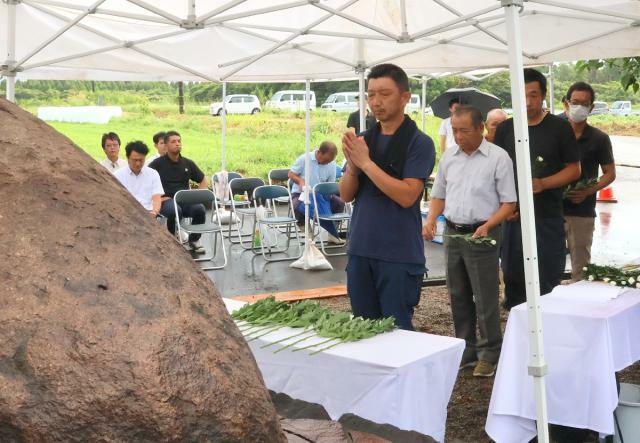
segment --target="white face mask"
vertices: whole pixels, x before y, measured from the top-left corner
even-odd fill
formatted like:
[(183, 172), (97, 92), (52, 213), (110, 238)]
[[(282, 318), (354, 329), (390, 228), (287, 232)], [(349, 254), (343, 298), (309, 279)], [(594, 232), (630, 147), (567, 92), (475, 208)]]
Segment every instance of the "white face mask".
[(568, 116), (572, 121), (577, 123), (584, 122), (587, 118), (590, 112), (589, 108), (585, 106), (581, 105), (575, 105), (569, 104), (569, 111)]

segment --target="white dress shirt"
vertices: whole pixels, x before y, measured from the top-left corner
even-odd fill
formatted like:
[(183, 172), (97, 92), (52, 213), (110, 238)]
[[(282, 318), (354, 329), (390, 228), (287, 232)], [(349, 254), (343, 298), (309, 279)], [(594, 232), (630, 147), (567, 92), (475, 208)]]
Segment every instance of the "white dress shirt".
[(473, 224), (488, 220), (502, 203), (512, 203), (517, 201), (512, 161), (506, 151), (483, 138), (482, 142), (476, 151), (469, 155), (456, 145), (445, 151), (440, 161), (439, 167), (431, 194), (433, 198), (445, 200), (444, 214), (447, 219), (454, 223), (463, 224)]
[(153, 209), (152, 202), (152, 197), (155, 195), (163, 196), (164, 192), (158, 172), (148, 167), (144, 166), (138, 175), (134, 175), (127, 163), (127, 166), (115, 172), (114, 175), (120, 182), (146, 210), (150, 211)]
[(118, 158), (116, 162), (112, 162), (110, 159), (106, 158), (101, 162), (99, 163), (112, 173), (114, 173), (119, 170), (123, 168), (128, 166), (127, 160), (119, 159)]

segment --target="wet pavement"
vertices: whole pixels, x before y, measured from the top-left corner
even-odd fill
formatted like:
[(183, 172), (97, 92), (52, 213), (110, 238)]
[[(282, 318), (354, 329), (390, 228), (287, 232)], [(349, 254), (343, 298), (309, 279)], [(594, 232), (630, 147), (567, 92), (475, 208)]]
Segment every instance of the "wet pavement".
[[(596, 209), (598, 215), (596, 219), (592, 251), (592, 259), (593, 263), (621, 265), (640, 256), (640, 232), (635, 230), (640, 224), (640, 137), (612, 137), (617, 168), (617, 179), (613, 184), (614, 196), (618, 199), (618, 203), (598, 203)], [(291, 261), (267, 263), (260, 256), (256, 256), (250, 251), (242, 249), (239, 245), (228, 246), (229, 262), (225, 269), (206, 272), (225, 297), (263, 293), (327, 287), (346, 283), (345, 265), (347, 257), (341, 256), (328, 258), (334, 269), (330, 271), (307, 271), (290, 268)], [(445, 274), (443, 245), (428, 242), (424, 247), (430, 278), (442, 278)], [(567, 268), (571, 267), (568, 261)]]

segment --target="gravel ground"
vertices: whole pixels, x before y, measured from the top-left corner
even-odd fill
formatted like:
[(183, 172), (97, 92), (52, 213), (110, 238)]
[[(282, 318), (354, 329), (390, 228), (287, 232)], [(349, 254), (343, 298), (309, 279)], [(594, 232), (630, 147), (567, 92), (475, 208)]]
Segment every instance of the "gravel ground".
[[(473, 377), (471, 368), (460, 371), (449, 403), (445, 442), (491, 442), (484, 429), (494, 379)], [(448, 292), (445, 286), (424, 288), (421, 299), (414, 315), (414, 327), (419, 331), (432, 334), (454, 336)], [(620, 373), (620, 381), (628, 383), (640, 384), (640, 361)], [(350, 311), (348, 296), (323, 299), (321, 302), (337, 310)], [(502, 309), (501, 317), (503, 330), (506, 323), (508, 313)]]

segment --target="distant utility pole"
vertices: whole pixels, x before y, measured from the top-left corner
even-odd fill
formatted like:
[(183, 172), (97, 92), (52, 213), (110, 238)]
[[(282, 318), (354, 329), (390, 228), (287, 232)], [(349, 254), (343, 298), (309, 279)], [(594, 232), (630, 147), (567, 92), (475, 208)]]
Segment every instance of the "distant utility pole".
[(180, 114), (184, 114), (184, 85), (182, 81), (178, 81), (178, 94), (179, 108), (179, 112)]

